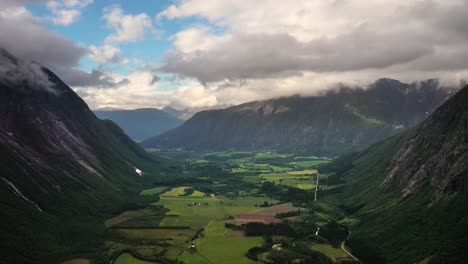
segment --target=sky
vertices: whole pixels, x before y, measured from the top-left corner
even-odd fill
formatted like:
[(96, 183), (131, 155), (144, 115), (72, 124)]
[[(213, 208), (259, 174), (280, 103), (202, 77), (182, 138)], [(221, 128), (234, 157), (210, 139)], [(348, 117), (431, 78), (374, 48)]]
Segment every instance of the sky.
[(442, 84), (453, 85), (468, 77), (468, 0), (234, 0), (140, 0), (126, 1), (94, 0), (0, 0), (0, 47), (21, 58), (34, 61), (51, 69), (81, 96), (92, 109), (107, 107), (130, 109), (148, 107), (203, 108), (218, 107), (282, 96), (298, 95), (314, 95), (341, 84), (353, 86), (364, 86), (382, 77), (410, 82), (439, 77)]

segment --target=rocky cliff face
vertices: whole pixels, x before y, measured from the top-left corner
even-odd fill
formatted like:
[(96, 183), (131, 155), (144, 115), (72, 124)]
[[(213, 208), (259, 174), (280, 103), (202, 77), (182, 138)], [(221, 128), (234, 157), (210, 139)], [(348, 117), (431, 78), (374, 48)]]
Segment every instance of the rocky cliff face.
[(445, 194), (449, 195), (463, 190), (463, 182), (466, 178), (468, 174), (468, 87), (465, 87), (436, 111), (426, 120), (409, 134), (407, 139), (403, 142), (399, 150), (394, 156), (387, 170), (385, 179), (383, 184), (388, 186), (395, 184), (399, 186), (405, 195), (414, 193), (421, 189), (424, 185), (429, 184), (434, 191), (436, 196), (440, 197)]
[(468, 238), (468, 223), (466, 219), (466, 211), (468, 201), (468, 85), (449, 99), (422, 123), (409, 131), (375, 144), (356, 157), (352, 157), (341, 164), (328, 164), (340, 177), (346, 181), (341, 193), (337, 194), (338, 198), (351, 213), (350, 218), (354, 217), (361, 221), (352, 227), (354, 233), (348, 244), (356, 255), (366, 263), (423, 263), (466, 263), (466, 242)]
[[(129, 139), (125, 135), (119, 128), (110, 122), (97, 119), (84, 102), (65, 84), (56, 76), (46, 69), (37, 68), (34, 76), (22, 80), (1, 78), (0, 83), (0, 143), (2, 151), (2, 156), (10, 158), (13, 162), (0, 167), (1, 175), (5, 187), (11, 189), (13, 185), (32, 201), (42, 207), (52, 209), (57, 202), (57, 196), (66, 193), (70, 187), (74, 186), (75, 190), (85, 190), (95, 192), (98, 185), (107, 185), (117, 191), (120, 189), (118, 183), (137, 177), (134, 168), (139, 159), (143, 160), (149, 159), (145, 152)], [(6, 63), (4, 56), (2, 64), (11, 63), (10, 68), (18, 71), (17, 75), (21, 77), (22, 65), (27, 63), (8, 57)], [(113, 166), (125, 173), (113, 176), (109, 172), (117, 170)], [(40, 78), (44, 84), (34, 82)]]
[(179, 127), (142, 143), (145, 147), (168, 148), (211, 149), (241, 148), (239, 149), (278, 148), (299, 151), (312, 151), (317, 153), (334, 154), (363, 148), (377, 141), (405, 130), (417, 124), (425, 118), (439, 105), (453, 93), (454, 89), (439, 89), (437, 80), (431, 80), (410, 84), (405, 84), (395, 80), (380, 79), (366, 90), (345, 88), (322, 96), (310, 97), (291, 97), (248, 103), (221, 110), (205, 111), (198, 113)]

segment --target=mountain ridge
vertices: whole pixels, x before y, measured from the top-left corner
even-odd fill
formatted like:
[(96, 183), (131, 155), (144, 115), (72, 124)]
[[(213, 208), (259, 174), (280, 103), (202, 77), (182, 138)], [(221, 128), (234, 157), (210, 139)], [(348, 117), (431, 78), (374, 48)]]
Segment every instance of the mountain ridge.
[(279, 147), (288, 150), (313, 152), (326, 155), (362, 149), (370, 144), (414, 126), (422, 120), (456, 90), (451, 88), (439, 89), (437, 80), (429, 80), (417, 83), (406, 84), (390, 79), (381, 79), (369, 86), (368, 90), (343, 87), (335, 91), (330, 91), (321, 96), (305, 97), (294, 96), (251, 102), (219, 110), (210, 110), (199, 112), (179, 127), (163, 134), (144, 141), (142, 145), (148, 148), (180, 148), (208, 150), (227, 149), (266, 149)]
[(132, 138), (136, 141), (140, 141), (167, 131), (178, 126), (183, 123), (183, 120), (163, 110), (155, 108), (138, 108), (140, 109), (128, 110), (113, 110), (109, 111), (105, 110), (94, 110), (94, 114), (101, 119), (108, 119), (113, 121), (117, 124)]
[[(99, 120), (80, 97), (53, 73), (40, 65), (17, 59), (5, 51), (0, 54), (0, 129), (0, 155), (2, 162), (0, 169), (0, 207), (1, 229), (0, 255), (3, 263), (56, 263), (64, 256), (73, 255), (73, 252), (98, 248), (99, 239), (95, 233), (103, 229), (101, 218), (113, 214), (134, 203), (142, 184), (160, 173), (163, 167), (162, 160), (148, 154), (132, 140), (113, 122)], [(141, 169), (144, 173), (140, 176), (135, 169)]]

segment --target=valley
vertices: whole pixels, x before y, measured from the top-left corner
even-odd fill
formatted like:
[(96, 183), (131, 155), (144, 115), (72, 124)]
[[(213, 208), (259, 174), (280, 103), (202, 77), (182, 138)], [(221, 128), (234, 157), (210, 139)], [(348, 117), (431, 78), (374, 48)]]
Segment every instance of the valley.
[(288, 259), (312, 259), (318, 263), (354, 263), (343, 244), (349, 227), (358, 220), (345, 219), (343, 210), (324, 199), (343, 184), (324, 174), (320, 174), (317, 202), (313, 202), (318, 165), (329, 163), (332, 159), (327, 157), (305, 156), (273, 152), (219, 152), (206, 154), (190, 152), (161, 152), (157, 154), (171, 158), (183, 156), (182, 170), (180, 174), (168, 177), (141, 191), (140, 195), (148, 200), (147, 205), (139, 209), (126, 211), (105, 221), (106, 231), (102, 257), (112, 260), (114, 264), (141, 263), (283, 263)]
[(148, 0), (144, 1), (104, 0), (0, 0), (0, 264), (468, 264), (468, 0), (295, 0)]

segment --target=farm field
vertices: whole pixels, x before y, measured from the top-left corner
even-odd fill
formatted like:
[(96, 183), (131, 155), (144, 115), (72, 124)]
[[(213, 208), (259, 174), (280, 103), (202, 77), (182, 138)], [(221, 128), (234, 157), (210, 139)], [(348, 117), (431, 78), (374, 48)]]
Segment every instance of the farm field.
[(336, 248), (329, 244), (314, 244), (310, 247), (314, 250), (322, 253), (332, 258), (332, 259), (345, 258), (349, 255), (340, 248)]
[(279, 173), (272, 173), (270, 174), (260, 174), (259, 176), (261, 181), (264, 182), (264, 181), (271, 182), (277, 184), (288, 186), (304, 190), (309, 190), (315, 188), (315, 180), (314, 180), (309, 176), (302, 174)]
[(206, 194), (202, 192), (195, 190), (189, 195), (185, 195), (186, 190), (192, 188), (190, 187), (175, 187), (177, 188), (173, 188), (161, 194), (162, 197), (175, 197), (179, 196), (194, 197), (201, 197), (206, 196)]
[(178, 259), (187, 263), (199, 264), (214, 263), (237, 264), (255, 264), (256, 262), (246, 257), (245, 254), (250, 248), (261, 245), (263, 241), (263, 237), (253, 237), (231, 236), (226, 235), (229, 230), (225, 228), (223, 220), (219, 222), (213, 221), (215, 222), (210, 222), (203, 233), (203, 237), (197, 239), (192, 242), (196, 248), (193, 252), (185, 251)]
[(275, 205), (247, 212), (247, 213), (252, 214), (262, 215), (273, 216), (280, 213), (286, 213), (288, 212), (301, 210), (301, 208), (293, 206), (291, 203), (284, 203), (276, 205)]
[[(296, 228), (300, 230), (310, 230), (309, 237), (315, 234), (318, 227), (326, 229), (331, 221), (340, 215), (334, 213), (335, 208), (324, 202), (317, 202), (312, 211), (305, 206), (312, 199), (315, 188), (315, 176), (318, 170), (313, 166), (298, 167), (297, 162), (328, 162), (328, 160), (315, 157), (301, 157), (297, 159), (292, 155), (273, 152), (221, 152), (199, 155), (203, 160), (187, 159), (186, 171), (183, 177), (141, 191), (140, 195), (148, 201), (154, 200), (144, 208), (126, 211), (105, 221), (109, 238), (106, 243), (105, 254), (109, 256), (120, 254), (116, 260), (116, 264), (134, 263), (138, 264), (155, 263), (171, 263), (177, 261), (189, 264), (206, 263), (248, 264), (259, 263), (258, 258), (268, 262), (278, 254), (272, 248), (273, 238), (291, 240)], [(321, 237), (317, 241), (304, 242), (311, 252), (320, 252), (331, 259), (346, 258), (340, 248), (336, 248), (327, 243), (325, 238)], [(289, 191), (303, 195), (296, 197), (280, 194)], [(247, 252), (255, 247), (259, 250), (247, 257)], [(299, 206), (296, 199), (306, 199)], [(338, 222), (346, 224), (351, 221), (343, 219)], [(284, 252), (293, 252), (295, 248), (290, 248)], [(272, 189), (264, 189), (265, 186), (273, 186)], [(306, 215), (310, 222), (304, 222)], [(142, 259), (154, 261), (148, 263)], [(262, 230), (261, 225), (266, 225)], [(320, 190), (326, 190), (321, 186)]]
[[(172, 197), (166, 196), (162, 196), (160, 201), (155, 204), (161, 205), (169, 209), (169, 211), (161, 222), (160, 226), (188, 226), (194, 229), (202, 228), (212, 220), (219, 220), (224, 219), (236, 214), (256, 209), (258, 205), (265, 203), (276, 203), (279, 201), (265, 197), (246, 197), (224, 198), (220, 199), (212, 197), (204, 197), (196, 196), (192, 197), (188, 196)], [(196, 203), (190, 207), (189, 205), (193, 203)]]

